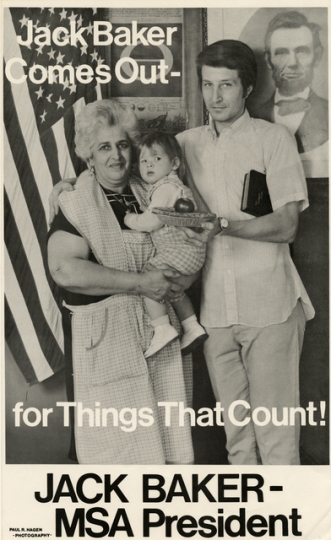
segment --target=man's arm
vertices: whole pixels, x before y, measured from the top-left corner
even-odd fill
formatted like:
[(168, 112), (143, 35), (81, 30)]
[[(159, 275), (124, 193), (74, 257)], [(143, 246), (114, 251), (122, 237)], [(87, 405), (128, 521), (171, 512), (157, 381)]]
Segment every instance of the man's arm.
[(75, 189), (74, 186), (78, 178), (74, 177), (69, 179), (63, 180), (57, 183), (53, 188), (51, 193), (49, 197), (49, 226), (53, 222), (54, 218), (58, 213), (59, 207), (58, 200), (59, 196), (62, 191), (71, 191)]
[(261, 217), (249, 220), (229, 222), (228, 228), (223, 231), (223, 235), (264, 242), (281, 243), (293, 243), (297, 232), (299, 217), (299, 202), (294, 201), (287, 204), (277, 209), (272, 213)]
[(219, 223), (218, 219), (211, 223), (203, 223), (201, 226), (203, 232), (197, 232), (192, 229), (181, 227), (183, 240), (187, 242), (198, 246), (207, 242), (220, 233), (225, 236), (229, 236), (263, 242), (282, 243), (292, 243), (295, 238), (298, 226), (299, 214), (299, 202), (294, 201), (287, 204), (277, 209), (271, 214), (250, 220), (236, 221), (229, 222), (229, 227), (222, 232)]
[[(268, 179), (268, 186), (271, 199), (275, 208), (274, 212), (265, 216), (253, 219), (246, 219), (229, 222), (229, 227), (220, 234), (263, 242), (290, 243), (294, 240), (297, 230), (299, 212), (303, 210), (308, 206), (307, 191), (301, 162), (295, 140), (284, 126), (271, 124), (265, 135), (264, 142), (266, 167)], [(209, 240), (221, 232), (219, 220), (215, 220), (212, 229), (209, 223), (201, 226), (205, 230), (201, 235), (190, 229), (183, 230), (187, 240), (197, 244), (202, 243)], [(225, 215), (220, 217), (229, 218)]]

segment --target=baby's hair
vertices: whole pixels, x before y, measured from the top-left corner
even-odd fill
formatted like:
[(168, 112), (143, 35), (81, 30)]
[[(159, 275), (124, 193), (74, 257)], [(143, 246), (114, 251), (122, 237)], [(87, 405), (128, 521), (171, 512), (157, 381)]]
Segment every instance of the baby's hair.
[(155, 145), (159, 145), (163, 148), (170, 160), (171, 160), (177, 157), (180, 162), (180, 164), (177, 170), (178, 176), (182, 179), (182, 151), (180, 146), (177, 140), (173, 135), (158, 131), (154, 131), (142, 137), (138, 145), (138, 162), (143, 147), (151, 148)]

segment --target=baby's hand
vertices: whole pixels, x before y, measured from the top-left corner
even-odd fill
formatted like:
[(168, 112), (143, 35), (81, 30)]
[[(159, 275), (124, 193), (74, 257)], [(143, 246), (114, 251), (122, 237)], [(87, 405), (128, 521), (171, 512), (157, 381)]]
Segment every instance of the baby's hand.
[(129, 209), (126, 213), (126, 215), (124, 217), (124, 222), (127, 227), (131, 228), (130, 223), (130, 219), (132, 215), (132, 214)]

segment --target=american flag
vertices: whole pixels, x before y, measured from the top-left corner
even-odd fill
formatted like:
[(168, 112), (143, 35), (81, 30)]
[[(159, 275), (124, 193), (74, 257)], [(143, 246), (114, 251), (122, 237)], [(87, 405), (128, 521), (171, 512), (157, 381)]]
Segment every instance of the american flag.
[[(12, 64), (10, 72), (15, 79), (27, 75), (24, 81), (18, 84), (11, 81), (4, 75), (4, 215), (5, 315), (5, 334), (6, 340), (16, 362), (28, 383), (33, 384), (48, 378), (63, 367), (63, 339), (61, 322), (59, 291), (50, 276), (47, 265), (46, 238), (48, 227), (48, 199), (53, 186), (61, 179), (77, 176), (82, 170), (82, 164), (75, 155), (73, 141), (75, 116), (86, 103), (109, 96), (109, 84), (97, 84), (95, 75), (90, 83), (72, 82), (67, 75), (61, 82), (59, 75), (51, 85), (47, 77), (43, 83), (41, 69), (35, 71), (35, 82), (28, 76), (29, 68), (37, 64), (44, 67), (87, 64), (95, 71), (96, 66), (106, 62), (106, 47), (93, 45), (93, 20), (103, 20), (103, 14), (96, 9), (42, 8), (4, 8), (4, 63), (7, 67), (11, 59), (23, 59)], [(87, 45), (80, 42), (56, 45), (53, 39), (47, 44), (42, 42), (41, 36), (46, 31), (36, 29), (48, 28), (51, 34), (58, 26), (70, 29), (70, 21), (76, 21), (76, 31), (84, 27), (82, 35)], [(26, 41), (29, 20), (33, 22), (33, 36), (39, 36), (39, 41), (20, 45), (17, 36)]]

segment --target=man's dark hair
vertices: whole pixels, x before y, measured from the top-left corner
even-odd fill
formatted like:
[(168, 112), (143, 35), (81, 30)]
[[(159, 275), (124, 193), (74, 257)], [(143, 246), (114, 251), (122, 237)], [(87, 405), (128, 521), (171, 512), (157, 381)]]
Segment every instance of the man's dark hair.
[(220, 40), (208, 46), (198, 55), (196, 60), (197, 72), (201, 86), (202, 82), (202, 69), (203, 65), (217, 68), (224, 67), (233, 70), (237, 70), (244, 90), (245, 95), (250, 86), (255, 87), (257, 76), (257, 66), (254, 54), (250, 47), (241, 41), (235, 40)]
[(272, 34), (277, 30), (281, 28), (288, 28), (290, 29), (299, 28), (303, 26), (307, 27), (312, 33), (313, 41), (313, 45), (314, 49), (320, 48), (323, 50), (319, 35), (321, 28), (318, 24), (308, 22), (306, 16), (296, 11), (283, 11), (275, 16), (269, 23), (266, 33), (265, 38), (265, 50), (267, 54), (270, 54), (270, 50), (271, 38)]

